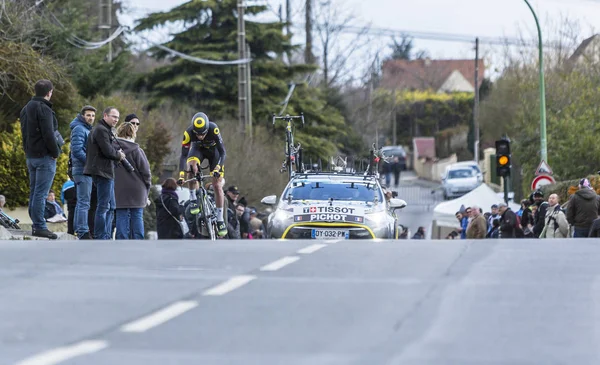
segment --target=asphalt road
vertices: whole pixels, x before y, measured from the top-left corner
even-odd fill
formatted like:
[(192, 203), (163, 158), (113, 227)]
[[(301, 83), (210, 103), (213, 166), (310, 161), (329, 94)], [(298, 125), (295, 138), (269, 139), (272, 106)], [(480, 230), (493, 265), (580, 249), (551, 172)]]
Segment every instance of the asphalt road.
[(598, 242), (593, 240), (495, 241), (341, 241), (332, 243), (267, 241), (193, 242), (84, 242), (0, 241), (0, 363), (25, 365), (74, 364), (90, 365), (241, 364), (372, 365), (387, 364), (597, 364), (600, 360), (600, 272)]
[(430, 182), (418, 179), (413, 171), (402, 171), (400, 182), (398, 186), (391, 186), (391, 190), (398, 192), (398, 198), (405, 200), (407, 203), (407, 207), (401, 210), (396, 210), (399, 217), (399, 223), (409, 228), (412, 236), (417, 230), (421, 226), (425, 227), (427, 239), (431, 237), (431, 229), (433, 217), (433, 210), (437, 204), (443, 200), (442, 193), (439, 189), (441, 185), (434, 182)]

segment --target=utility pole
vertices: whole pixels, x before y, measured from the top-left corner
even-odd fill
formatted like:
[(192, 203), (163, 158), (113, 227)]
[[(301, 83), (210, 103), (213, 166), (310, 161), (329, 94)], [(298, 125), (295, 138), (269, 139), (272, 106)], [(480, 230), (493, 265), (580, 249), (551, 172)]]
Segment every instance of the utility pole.
[[(111, 34), (112, 26), (112, 6), (113, 0), (99, 0), (99, 22), (98, 29), (106, 29), (106, 35), (107, 39)], [(109, 63), (112, 62), (112, 42), (108, 42), (108, 54), (107, 59)]]
[[(247, 81), (247, 91), (246, 93), (247, 97), (247, 101), (246, 105), (247, 107), (246, 112), (248, 124), (248, 135), (251, 140), (252, 136), (252, 129), (253, 125), (252, 116), (252, 104), (251, 83), (252, 85), (251, 78), (251, 66), (249, 62), (246, 67), (247, 75), (246, 79)], [(246, 54), (249, 58), (251, 56), (249, 44), (246, 44)]]
[[(291, 24), (292, 20), (291, 9), (291, 0), (286, 0), (286, 34), (290, 39), (291, 40)], [(287, 54), (288, 64), (291, 65), (292, 63), (292, 56), (290, 51), (288, 51)]]
[(393, 94), (393, 99), (392, 120), (392, 145), (396, 146), (397, 144), (397, 109), (396, 111), (397, 103), (397, 93), (395, 88), (394, 87)]
[[(245, 133), (247, 132), (248, 123), (247, 112), (247, 79), (248, 75), (247, 70), (247, 64), (241, 63), (238, 66), (238, 108), (239, 124)], [(238, 22), (238, 59), (246, 59), (246, 46), (245, 26), (244, 13), (244, 0), (237, 0)]]
[[(278, 8), (278, 15), (279, 21), (282, 25), (284, 23), (283, 14), (283, 6), (281, 3)], [(283, 51), (282, 53), (280, 53), (278, 57), (279, 59), (279, 60), (283, 61), (284, 55)]]
[[(373, 86), (372, 73), (369, 81), (368, 98), (367, 120), (366, 124), (369, 129), (371, 127), (372, 111), (372, 100)], [(378, 129), (376, 125), (375, 130), (375, 141), (376, 149), (378, 146)]]
[(305, 13), (305, 30), (306, 34), (305, 63), (307, 64), (311, 64), (315, 61), (312, 52), (312, 4), (312, 0), (306, 0)]
[(474, 78), (475, 86), (475, 92), (473, 112), (474, 134), (474, 152), (475, 160), (478, 164), (479, 160), (479, 147), (480, 141), (479, 122), (478, 118), (479, 114), (479, 38), (476, 38), (475, 43), (475, 74)]

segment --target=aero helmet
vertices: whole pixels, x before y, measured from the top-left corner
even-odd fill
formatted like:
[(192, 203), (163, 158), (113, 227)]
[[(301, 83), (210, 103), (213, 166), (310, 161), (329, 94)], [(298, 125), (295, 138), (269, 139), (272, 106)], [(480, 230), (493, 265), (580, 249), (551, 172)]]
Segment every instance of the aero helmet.
[(194, 132), (198, 134), (203, 135), (207, 133), (209, 129), (209, 120), (206, 114), (202, 113), (203, 112), (198, 112), (193, 116), (192, 120), (192, 124)]

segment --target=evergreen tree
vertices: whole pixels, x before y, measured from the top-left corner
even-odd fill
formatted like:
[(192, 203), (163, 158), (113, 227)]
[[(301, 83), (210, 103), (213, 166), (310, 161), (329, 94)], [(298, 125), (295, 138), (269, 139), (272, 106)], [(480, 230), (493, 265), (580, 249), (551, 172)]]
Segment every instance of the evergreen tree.
[[(141, 77), (135, 86), (150, 93), (154, 105), (171, 98), (179, 102), (187, 103), (197, 109), (206, 111), (212, 120), (237, 115), (238, 105), (238, 67), (234, 65), (208, 65), (173, 57), (163, 50), (154, 48), (150, 52), (158, 59), (166, 59), (170, 62)], [(175, 34), (172, 40), (163, 45), (169, 48), (194, 57), (213, 60), (234, 60), (238, 58), (237, 47), (237, 0), (193, 0), (165, 12), (154, 13), (139, 21), (136, 31), (144, 31), (175, 23), (183, 24), (183, 30)], [(314, 71), (314, 65), (287, 65), (276, 56), (298, 48), (290, 43), (290, 36), (283, 33), (284, 23), (271, 23), (255, 22), (247, 19), (266, 10), (264, 6), (246, 7), (246, 39), (251, 51), (252, 93), (252, 107), (254, 124), (270, 121), (270, 115), (279, 111), (289, 89), (289, 83), (305, 77), (305, 73)], [(306, 128), (298, 131), (295, 139), (302, 143), (307, 154), (325, 157), (338, 151), (341, 146), (341, 138), (346, 134), (344, 120), (339, 111), (325, 103), (322, 91), (300, 83), (296, 88), (285, 113), (295, 113), (304, 112), (307, 123)], [(277, 134), (283, 136), (282, 127)]]

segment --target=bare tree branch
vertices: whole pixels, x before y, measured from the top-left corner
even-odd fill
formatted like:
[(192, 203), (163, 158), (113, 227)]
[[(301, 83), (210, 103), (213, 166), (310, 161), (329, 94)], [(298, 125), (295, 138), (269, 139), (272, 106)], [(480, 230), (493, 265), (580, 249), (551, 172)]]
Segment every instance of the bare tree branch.
[(369, 28), (369, 26), (363, 28), (354, 38), (344, 45), (344, 41), (341, 37), (345, 28), (352, 25), (356, 18), (352, 11), (347, 9), (347, 5), (339, 0), (323, 0), (319, 2), (316, 13), (316, 20), (315, 24), (321, 45), (321, 60), (323, 68), (323, 85), (330, 86), (339, 81), (341, 76), (349, 73), (346, 69), (350, 56), (364, 47), (368, 43), (364, 38)]

